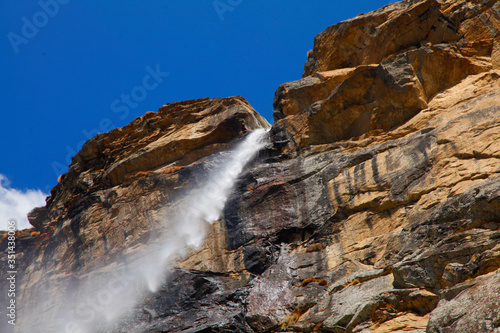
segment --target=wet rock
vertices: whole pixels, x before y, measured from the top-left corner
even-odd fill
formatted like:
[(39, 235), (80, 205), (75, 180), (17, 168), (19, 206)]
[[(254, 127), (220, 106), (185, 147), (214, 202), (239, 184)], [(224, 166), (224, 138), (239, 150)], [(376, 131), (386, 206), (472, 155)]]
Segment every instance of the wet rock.
[[(305, 78), (280, 85), (274, 99), (274, 124), (270, 132), (272, 142), (242, 171), (218, 221), (206, 226), (207, 237), (199, 248), (187, 250), (157, 293), (148, 293), (128, 317), (114, 327), (114, 332), (372, 332), (496, 332), (500, 330), (498, 294), (500, 261), (500, 140), (499, 1), (402, 1), (335, 25), (318, 35), (305, 68)], [(176, 209), (173, 198), (203, 182), (225, 151), (252, 129), (269, 126), (241, 97), (172, 103), (133, 121), (129, 126), (93, 137), (74, 158), (69, 170), (52, 192), (45, 206), (29, 214), (36, 231), (19, 238), (21, 304), (20, 313), (34, 314), (33, 331), (38, 321), (49, 320), (59, 309), (42, 306), (30, 308), (27, 301), (50, 293), (64, 306), (64, 298), (87, 274), (104, 275), (152, 238), (165, 209)], [(6, 255), (0, 261), (4, 268)]]

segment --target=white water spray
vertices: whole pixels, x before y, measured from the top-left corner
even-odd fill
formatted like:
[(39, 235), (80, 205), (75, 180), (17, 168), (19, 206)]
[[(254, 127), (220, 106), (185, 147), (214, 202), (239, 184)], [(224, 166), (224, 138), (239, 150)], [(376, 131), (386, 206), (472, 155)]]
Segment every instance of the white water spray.
[[(217, 158), (206, 180), (177, 199), (176, 212), (166, 211), (164, 220), (159, 222), (164, 231), (151, 238), (151, 241), (132, 256), (126, 257), (127, 265), (108, 265), (104, 271), (100, 270), (97, 274), (91, 274), (76, 286), (72, 296), (64, 295), (65, 305), (51, 304), (50, 300), (44, 304), (58, 308), (56, 318), (51, 318), (49, 323), (31, 323), (29, 333), (36, 326), (40, 332), (90, 333), (111, 331), (114, 325), (125, 318), (135, 306), (141, 302), (148, 290), (154, 292), (159, 290), (164, 282), (169, 269), (175, 260), (183, 256), (188, 248), (198, 249), (202, 244), (205, 237), (207, 223), (212, 223), (220, 218), (222, 211), (240, 173), (257, 152), (267, 145), (266, 129), (258, 129), (249, 134), (231, 151), (222, 153), (222, 158)], [(17, 332), (29, 332), (21, 327)], [(61, 298), (52, 297), (52, 303)]]

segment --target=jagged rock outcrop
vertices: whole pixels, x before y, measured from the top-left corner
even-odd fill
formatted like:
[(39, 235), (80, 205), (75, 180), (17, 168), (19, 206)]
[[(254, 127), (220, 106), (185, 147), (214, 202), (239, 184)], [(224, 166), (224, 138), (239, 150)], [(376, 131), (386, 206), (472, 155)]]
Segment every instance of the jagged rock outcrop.
[(357, 67), (361, 65), (378, 64), (394, 55), (411, 48), (444, 43), (467, 49), (471, 48), (469, 55), (484, 56), (477, 49), (478, 45), (490, 44), (486, 47), (491, 51), (492, 41), (497, 37), (500, 26), (500, 16), (498, 12), (498, 2), (494, 0), (465, 1), (435, 0), (406, 0), (367, 14), (361, 14), (354, 18), (331, 26), (316, 36), (313, 49), (305, 65), (304, 77), (314, 73), (343, 68)]
[[(245, 169), (224, 207), (222, 218), (211, 225), (203, 246), (180, 259), (160, 291), (148, 295), (133, 314), (117, 325), (115, 332), (457, 332), (500, 333), (500, 3), (496, 1), (403, 1), (334, 25), (317, 36), (302, 79), (279, 86), (274, 103), (275, 122), (270, 132), (271, 144)], [(241, 98), (176, 102), (139, 118), (126, 127), (96, 136), (83, 147), (43, 208), (35, 210), (29, 218), (41, 235), (21, 237), (23, 261), (22, 298), (27, 299), (43, 288), (45, 275), (54, 282), (68, 274), (85, 274), (108, 263), (128, 249), (139, 247), (154, 231), (160, 209), (202, 175), (210, 154), (224, 150), (249, 130), (266, 126), (266, 122)]]
[(60, 182), (52, 190), (46, 206), (32, 211), (29, 216), (30, 222), (37, 228), (34, 232), (19, 238), (17, 261), (23, 282), (18, 291), (18, 326), (22, 326), (25, 331), (35, 332), (39, 329), (46, 329), (46, 322), (65, 309), (64, 302), (77, 286), (106, 275), (111, 270), (123, 270), (119, 263), (127, 260), (159, 232), (166, 208), (177, 203), (171, 200), (201, 181), (210, 165), (213, 154), (229, 149), (248, 132), (258, 128), (269, 127), (268, 123), (241, 96), (221, 99), (203, 99), (173, 103), (161, 107), (158, 112), (149, 112), (125, 126), (97, 136), (86, 142), (81, 151), (74, 157), (67, 173), (60, 178)]

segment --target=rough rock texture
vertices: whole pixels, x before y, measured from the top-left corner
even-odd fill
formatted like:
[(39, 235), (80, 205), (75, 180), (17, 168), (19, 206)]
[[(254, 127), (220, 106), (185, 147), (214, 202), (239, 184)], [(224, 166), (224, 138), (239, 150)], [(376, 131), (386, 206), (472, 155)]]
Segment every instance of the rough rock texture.
[(313, 50), (306, 63), (304, 77), (319, 72), (362, 65), (382, 63), (386, 59), (409, 48), (418, 47), (430, 44), (438, 44), (445, 43), (466, 48), (471, 45), (496, 38), (500, 30), (500, 18), (497, 0), (458, 1), (434, 0), (406, 0), (367, 14), (361, 14), (354, 18), (331, 26), (323, 32), (316, 36)]
[(22, 272), (23, 286), (18, 285), (19, 324), (30, 325), (30, 332), (36, 332), (37, 321), (48, 320), (65, 306), (41, 312), (47, 293), (64, 304), (64, 295), (71, 293), (75, 286), (86, 281), (87, 276), (105, 275), (114, 264), (140, 248), (157, 232), (164, 215), (164, 211), (181, 192), (190, 188), (203, 178), (211, 162), (210, 155), (229, 149), (250, 130), (270, 126), (242, 97), (232, 97), (221, 99), (204, 99), (174, 103), (161, 107), (158, 112), (149, 112), (125, 126), (97, 136), (88, 141), (74, 158), (68, 172), (60, 178), (59, 184), (53, 189), (45, 207), (35, 209), (29, 215), (30, 222), (35, 226), (36, 231), (19, 238), (17, 261)]
[[(500, 332), (500, 7), (498, 1), (403, 1), (330, 27), (317, 36), (302, 79), (281, 85), (275, 94), (275, 122), (270, 132), (271, 144), (244, 170), (224, 208), (223, 217), (211, 226), (203, 246), (180, 259), (160, 291), (147, 296), (132, 315), (119, 323), (114, 332), (442, 332), (483, 333)], [(46, 275), (54, 281), (69, 274), (79, 275), (105, 265), (131, 247), (140, 247), (153, 231), (161, 208), (182, 189), (188, 188), (202, 175), (210, 154), (223, 151), (250, 129), (267, 126), (265, 121), (241, 98), (175, 102), (120, 129), (93, 138), (83, 147), (43, 208), (33, 211), (29, 218), (38, 231), (20, 238), (23, 301), (38, 293)]]
[[(276, 130), (281, 130), (279, 134), (291, 141), (290, 146), (309, 146), (357, 137), (376, 130), (388, 131), (402, 125), (422, 110), (429, 107), (428, 103), (440, 92), (455, 85), (470, 75), (486, 72), (493, 68), (489, 58), (465, 57), (460, 48), (446, 44), (441, 44), (403, 51), (376, 65), (362, 65), (356, 68), (336, 70), (315, 74), (314, 78), (308, 77), (293, 83), (285, 84), (279, 88), (275, 100), (275, 109)], [(289, 103), (297, 98), (302, 103)], [(308, 99), (301, 98), (305, 94), (309, 95)], [(493, 43), (488, 41), (490, 49)]]

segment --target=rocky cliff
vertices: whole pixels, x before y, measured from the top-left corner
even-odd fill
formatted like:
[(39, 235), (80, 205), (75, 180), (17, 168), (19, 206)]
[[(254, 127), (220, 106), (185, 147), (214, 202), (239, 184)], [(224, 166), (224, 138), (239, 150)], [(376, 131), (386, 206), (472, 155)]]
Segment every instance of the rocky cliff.
[[(159, 290), (145, 294), (130, 315), (116, 323), (112, 332), (464, 332), (500, 332), (500, 5), (498, 0), (403, 1), (331, 26), (316, 37), (301, 79), (279, 86), (274, 100), (274, 123), (269, 133), (270, 145), (247, 165), (223, 208), (222, 217), (209, 226), (203, 245), (180, 256)], [(36, 230), (19, 238), (20, 296), (19, 321), (30, 329), (18, 332), (36, 332), (39, 322), (62, 310), (65, 296), (90, 276), (115, 270), (119, 258), (142, 247), (156, 232), (163, 207), (175, 205), (173, 199), (202, 180), (214, 156), (232, 147), (248, 132), (269, 124), (240, 97), (221, 99), (205, 99), (170, 104), (133, 121), (130, 125), (95, 137), (86, 143), (47, 200), (46, 207), (36, 209), (28, 216)], [(60, 294), (57, 306), (42, 302), (47, 294)]]

